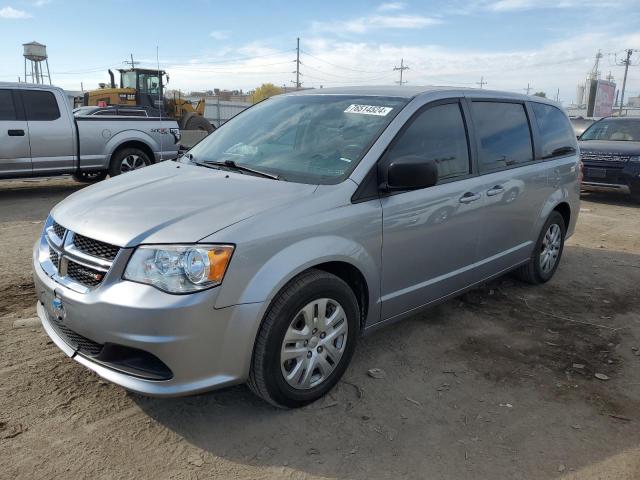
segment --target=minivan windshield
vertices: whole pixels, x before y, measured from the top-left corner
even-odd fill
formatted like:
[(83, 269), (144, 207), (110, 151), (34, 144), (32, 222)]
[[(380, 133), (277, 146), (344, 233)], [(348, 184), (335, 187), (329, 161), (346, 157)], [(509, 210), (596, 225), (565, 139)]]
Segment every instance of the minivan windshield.
[(188, 152), (195, 162), (208, 162), (233, 163), (271, 174), (287, 181), (314, 184), (334, 184), (346, 179), (379, 135), (406, 103), (406, 99), (393, 97), (312, 94), (273, 97), (254, 106), (229, 121)]
[(621, 141), (629, 141), (640, 142), (640, 119), (604, 119), (593, 124), (584, 132), (580, 138), (581, 141), (596, 140)]

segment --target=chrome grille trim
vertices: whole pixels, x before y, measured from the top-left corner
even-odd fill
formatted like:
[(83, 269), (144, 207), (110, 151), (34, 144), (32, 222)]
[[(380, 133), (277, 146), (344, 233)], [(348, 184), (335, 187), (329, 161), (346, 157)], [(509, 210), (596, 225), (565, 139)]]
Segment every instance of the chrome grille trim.
[(607, 153), (585, 152), (581, 152), (581, 160), (589, 160), (607, 162), (617, 162), (622, 163), (630, 161), (630, 155), (613, 154)]
[(81, 293), (87, 293), (101, 285), (111, 268), (121, 249), (118, 247), (82, 236), (81, 245), (87, 246), (90, 251), (95, 244), (95, 252), (108, 254), (113, 259), (106, 259), (99, 256), (95, 256), (79, 248), (74, 241), (75, 233), (56, 223), (50, 216), (41, 235), (38, 255), (40, 264), (45, 272), (57, 282), (72, 290)]

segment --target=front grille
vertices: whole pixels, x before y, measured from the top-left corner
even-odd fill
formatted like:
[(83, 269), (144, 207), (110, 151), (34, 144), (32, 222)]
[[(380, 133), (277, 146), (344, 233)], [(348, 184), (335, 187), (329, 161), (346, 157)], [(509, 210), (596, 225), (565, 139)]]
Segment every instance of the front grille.
[(54, 221), (52, 226), (55, 234), (62, 240), (66, 232), (66, 229)]
[(61, 322), (54, 320), (51, 322), (56, 330), (70, 346), (77, 349), (82, 353), (94, 356), (100, 354), (104, 346), (77, 333), (69, 328)]
[(94, 287), (100, 284), (105, 275), (104, 272), (94, 269), (85, 266), (69, 260), (67, 267), (67, 276), (83, 286)]
[(585, 161), (594, 161), (611, 162), (624, 163), (630, 160), (630, 155), (625, 155), (605, 153), (585, 152), (581, 152), (581, 160)]
[(56, 268), (57, 270), (59, 267), (59, 254), (53, 248), (49, 247), (49, 256), (50, 260)]
[(83, 252), (89, 255), (112, 261), (116, 256), (119, 251), (119, 247), (83, 236), (78, 234), (74, 234), (73, 239), (74, 246)]

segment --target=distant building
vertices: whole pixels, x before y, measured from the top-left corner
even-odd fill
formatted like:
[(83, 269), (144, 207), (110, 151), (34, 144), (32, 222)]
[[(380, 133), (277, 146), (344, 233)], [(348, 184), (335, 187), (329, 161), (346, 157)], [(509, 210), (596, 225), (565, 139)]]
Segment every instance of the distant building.
[(630, 97), (628, 100), (628, 106), (640, 108), (640, 96), (635, 96), (637, 97)]

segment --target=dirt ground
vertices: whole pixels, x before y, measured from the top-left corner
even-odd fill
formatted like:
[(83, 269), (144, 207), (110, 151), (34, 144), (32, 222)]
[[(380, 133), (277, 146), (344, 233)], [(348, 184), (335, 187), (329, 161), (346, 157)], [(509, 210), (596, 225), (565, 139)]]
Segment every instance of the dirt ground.
[[(535, 288), (506, 277), (413, 318), (364, 337), (344, 378), (329, 397), (297, 411), (276, 410), (254, 397), (244, 386), (182, 399), (152, 399), (133, 394), (103, 381), (58, 351), (39, 326), (15, 327), (14, 320), (35, 316), (35, 301), (30, 270), (31, 249), (49, 209), (57, 202), (81, 187), (70, 179), (0, 182), (0, 478), (245, 479), (370, 478), (461, 479), (640, 479), (640, 207), (621, 197), (598, 194), (585, 195), (575, 236), (568, 241), (561, 266), (552, 282)], [(382, 368), (387, 376), (379, 380), (366, 375), (369, 368)]]

